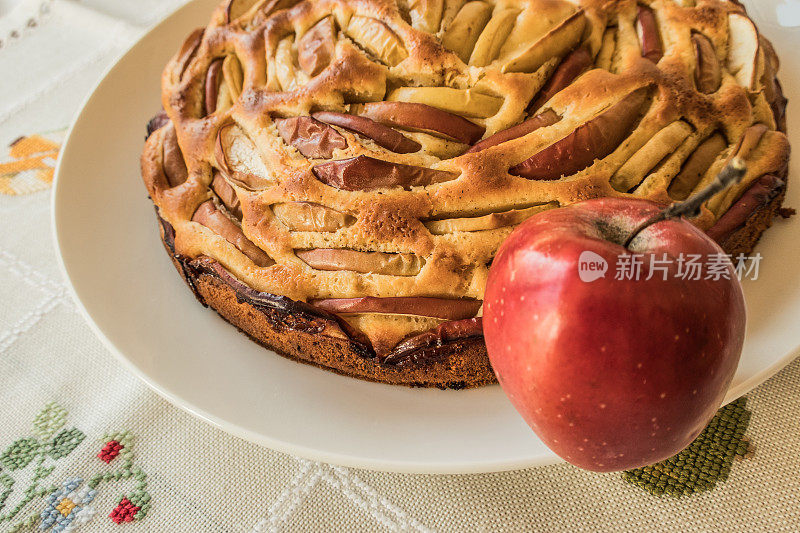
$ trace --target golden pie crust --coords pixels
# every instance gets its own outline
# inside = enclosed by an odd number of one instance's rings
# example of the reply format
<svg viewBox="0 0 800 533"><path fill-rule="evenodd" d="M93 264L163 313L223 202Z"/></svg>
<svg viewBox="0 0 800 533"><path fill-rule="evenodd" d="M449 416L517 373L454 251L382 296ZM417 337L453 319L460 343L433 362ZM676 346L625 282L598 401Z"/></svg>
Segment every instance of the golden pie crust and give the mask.
<svg viewBox="0 0 800 533"><path fill-rule="evenodd" d="M749 252L779 210L785 191L789 146L785 133L785 100L777 79L778 57L738 3L719 0L650 1L482 0L230 0L217 7L207 28L195 31L168 64L162 78L162 113L152 120L141 161L144 181L155 205L167 251L199 299L257 341L289 357L357 377L396 384L461 388L494 382L480 331L481 302L489 267L499 245L519 223L541 211L596 197L636 197L666 204L705 186L734 154L744 157L749 169L742 183L712 198L693 221L732 253Z"/></svg>

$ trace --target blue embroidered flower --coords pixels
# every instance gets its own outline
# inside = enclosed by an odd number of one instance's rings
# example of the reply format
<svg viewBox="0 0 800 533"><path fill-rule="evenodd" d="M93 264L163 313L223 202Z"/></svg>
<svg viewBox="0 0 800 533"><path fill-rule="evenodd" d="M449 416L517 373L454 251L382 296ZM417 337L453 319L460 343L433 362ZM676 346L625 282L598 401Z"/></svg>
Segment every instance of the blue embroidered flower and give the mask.
<svg viewBox="0 0 800 533"><path fill-rule="evenodd" d="M95 510L87 505L95 498L96 491L86 486L81 486L84 480L76 477L67 479L62 486L48 497L46 509L40 515L42 521L39 527L40 530L48 530L54 533L70 533L78 527L87 523L93 517Z"/></svg>

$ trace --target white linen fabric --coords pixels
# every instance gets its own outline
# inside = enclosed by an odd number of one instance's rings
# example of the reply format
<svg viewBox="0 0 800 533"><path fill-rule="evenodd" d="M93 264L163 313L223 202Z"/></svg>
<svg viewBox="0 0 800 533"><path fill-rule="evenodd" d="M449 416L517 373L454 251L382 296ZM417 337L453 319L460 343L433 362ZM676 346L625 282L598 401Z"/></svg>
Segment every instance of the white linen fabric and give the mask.
<svg viewBox="0 0 800 533"><path fill-rule="evenodd" d="M655 497L611 474L598 475L562 465L513 472L462 476L406 475L361 471L308 461L262 448L228 435L170 405L127 372L97 340L72 305L57 269L50 228L50 190L24 184L0 196L0 452L0 530L177 532L302 531L718 531L800 531L800 394L800 360L749 395L748 407L753 413L748 435L756 454L735 464L728 480L705 493L682 498ZM6 161L4 147L19 136L37 134L57 141L102 71L150 25L178 6L180 0L23 0L0 20L0 162Z"/></svg>

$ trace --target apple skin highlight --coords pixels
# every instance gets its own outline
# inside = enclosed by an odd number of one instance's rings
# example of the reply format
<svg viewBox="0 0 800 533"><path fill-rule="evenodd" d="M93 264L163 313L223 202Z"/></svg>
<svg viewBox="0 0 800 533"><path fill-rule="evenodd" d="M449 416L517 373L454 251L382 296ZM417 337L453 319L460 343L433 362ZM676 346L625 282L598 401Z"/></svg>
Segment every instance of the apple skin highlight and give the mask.
<svg viewBox="0 0 800 533"><path fill-rule="evenodd" d="M593 471L615 471L650 465L678 453L695 439L719 408L736 369L742 349L745 327L745 306L742 290L731 264L729 280L683 280L676 276L679 254L700 254L704 259L724 251L695 226L681 219L664 220L644 229L625 249L621 244L636 227L660 211L661 206L642 200L603 198L544 212L521 224L501 246L490 271L484 301L484 332L491 363L503 388L517 410L548 447L571 464ZM615 280L617 258L624 253L643 254L642 277L637 280ZM579 278L579 256L588 250L609 264L604 276L587 283ZM660 272L647 281L650 261L666 254L669 261L666 281Z"/></svg>

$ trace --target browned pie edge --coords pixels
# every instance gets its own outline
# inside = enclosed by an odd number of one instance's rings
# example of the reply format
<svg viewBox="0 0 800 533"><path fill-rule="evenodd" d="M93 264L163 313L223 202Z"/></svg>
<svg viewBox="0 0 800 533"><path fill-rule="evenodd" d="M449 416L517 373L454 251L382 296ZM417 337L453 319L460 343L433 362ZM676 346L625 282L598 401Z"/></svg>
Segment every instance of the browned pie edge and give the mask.
<svg viewBox="0 0 800 533"><path fill-rule="evenodd" d="M163 244L178 272L204 306L211 307L223 318L261 345L287 358L324 368L345 375L377 382L415 387L434 387L442 389L462 389L497 383L490 365L482 337L471 337L421 348L411 353L399 364L382 364L368 345L360 341L343 323L327 313L315 310L306 304L236 286L243 285L225 271L220 264L209 258L190 259L174 252L174 232L169 224L158 216ZM252 300L254 296L264 298L267 303ZM326 334L330 330L339 333L336 337Z"/></svg>
<svg viewBox="0 0 800 533"><path fill-rule="evenodd" d="M786 175L782 175L783 185L775 192L775 196L768 203L757 208L748 218L746 223L720 243L725 252L733 256L751 253L764 232L772 225L773 219L779 216L786 194Z"/></svg>
<svg viewBox="0 0 800 533"><path fill-rule="evenodd" d="M175 267L203 305L209 307L261 345L287 358L331 370L344 375L377 382L415 387L434 387L442 389L464 389L496 383L482 337L473 337L442 343L419 350L400 364L383 364L377 359L369 346L352 335L342 323L330 315L312 311L310 306L282 297L257 293L282 303L274 308L251 300L253 290L243 291L213 269L224 271L220 265L209 258L190 259L175 253L171 226L158 216L163 243ZM754 210L743 225L721 243L727 253L749 253L778 214L784 200L786 188L785 183L770 201ZM335 321L341 327L339 338L323 334L321 323Z"/></svg>

